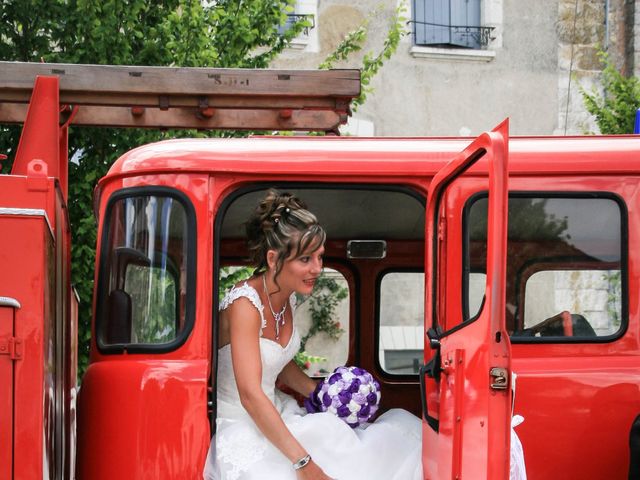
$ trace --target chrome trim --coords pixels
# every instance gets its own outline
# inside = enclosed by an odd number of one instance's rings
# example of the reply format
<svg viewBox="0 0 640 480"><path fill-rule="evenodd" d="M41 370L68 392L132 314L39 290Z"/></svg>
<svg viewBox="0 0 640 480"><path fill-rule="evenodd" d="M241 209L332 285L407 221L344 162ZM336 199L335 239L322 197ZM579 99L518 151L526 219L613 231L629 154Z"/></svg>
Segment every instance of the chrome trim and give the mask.
<svg viewBox="0 0 640 480"><path fill-rule="evenodd" d="M11 297L0 296L0 307L12 307L17 309L21 308L21 304L15 299Z"/></svg>
<svg viewBox="0 0 640 480"><path fill-rule="evenodd" d="M47 214L44 209L18 208L4 207L0 207L0 215L27 216L43 216L50 230L51 236L55 238L52 226L50 222Z"/></svg>

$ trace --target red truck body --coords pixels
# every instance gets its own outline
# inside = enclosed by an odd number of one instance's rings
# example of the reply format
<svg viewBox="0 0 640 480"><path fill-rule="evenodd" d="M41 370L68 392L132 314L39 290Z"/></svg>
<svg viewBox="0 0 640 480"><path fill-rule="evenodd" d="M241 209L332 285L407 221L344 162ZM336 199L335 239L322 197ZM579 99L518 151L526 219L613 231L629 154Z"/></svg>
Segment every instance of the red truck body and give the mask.
<svg viewBox="0 0 640 480"><path fill-rule="evenodd" d="M87 479L200 479L215 420L215 393L219 280L222 267L247 264L241 226L254 202L272 186L301 195L327 228L326 265L342 274L349 288L346 362L366 368L381 381L383 410L400 406L423 418L423 466L425 479L508 478L511 416L518 413L526 419L516 430L524 449L528 478L627 479L630 467L629 437L640 410L640 267L636 260L640 247L638 137L509 137L507 122L477 138L303 138L297 137L167 141L138 147L120 158L96 188L96 210L99 222L91 361L83 379L78 408L77 477ZM0 379L15 386L0 396L0 438L13 441L11 453L0 449L0 478L73 478L75 322L68 280L68 229L63 182L31 165L27 170L0 178L0 221L3 225L1 295L17 300L0 305L0 343L15 353L0 356ZM422 338L415 371L394 371L384 356L384 284L387 273L416 272L425 282L399 303L418 302L425 307L419 325ZM354 250L363 239L386 247L385 255ZM5 209L31 208L41 214Z"/></svg>

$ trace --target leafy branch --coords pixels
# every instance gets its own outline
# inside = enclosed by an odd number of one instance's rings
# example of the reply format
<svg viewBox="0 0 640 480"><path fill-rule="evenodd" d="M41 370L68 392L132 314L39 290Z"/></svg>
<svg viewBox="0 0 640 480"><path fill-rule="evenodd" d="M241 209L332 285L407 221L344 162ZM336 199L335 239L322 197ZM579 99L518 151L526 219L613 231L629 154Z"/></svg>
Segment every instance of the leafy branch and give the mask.
<svg viewBox="0 0 640 480"><path fill-rule="evenodd" d="M633 134L636 111L640 106L640 79L634 76L626 77L616 68L605 52L600 52L599 56L605 67L602 72L602 83L604 90L604 95L593 89L589 92L582 87L580 89L586 109L590 114L594 115L599 129L602 134Z"/></svg>
<svg viewBox="0 0 640 480"><path fill-rule="evenodd" d="M365 102L368 95L374 90L370 85L371 81L383 66L385 61L389 59L395 52L405 31L406 18L404 16L407 7L402 2L395 11L388 31L381 50L376 54L370 51L365 54L362 62L361 75L361 94L352 101L352 110L354 111ZM333 68L336 62L346 60L351 54L362 50L367 37L370 18L378 12L378 8L358 27L349 33L330 55L317 68L324 69Z"/></svg>

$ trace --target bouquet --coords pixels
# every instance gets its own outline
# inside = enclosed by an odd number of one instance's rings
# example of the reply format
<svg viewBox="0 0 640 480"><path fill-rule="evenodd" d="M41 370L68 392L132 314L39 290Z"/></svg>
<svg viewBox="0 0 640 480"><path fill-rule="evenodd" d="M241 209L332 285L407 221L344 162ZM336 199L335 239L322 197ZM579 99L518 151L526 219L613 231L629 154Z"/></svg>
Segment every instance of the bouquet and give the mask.
<svg viewBox="0 0 640 480"><path fill-rule="evenodd" d="M332 413L346 422L350 427L354 428L370 420L378 409L381 397L379 384L370 373L363 369L356 367L337 367L331 375L319 382L315 390L304 402L305 408L309 413L328 412Z"/></svg>

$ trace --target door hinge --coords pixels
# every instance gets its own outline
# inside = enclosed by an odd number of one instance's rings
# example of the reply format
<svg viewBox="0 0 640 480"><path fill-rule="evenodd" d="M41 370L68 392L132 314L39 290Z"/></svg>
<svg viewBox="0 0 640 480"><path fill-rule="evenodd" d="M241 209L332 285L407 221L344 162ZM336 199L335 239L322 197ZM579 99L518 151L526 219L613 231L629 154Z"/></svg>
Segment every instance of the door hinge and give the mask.
<svg viewBox="0 0 640 480"><path fill-rule="evenodd" d="M13 360L17 360L22 359L23 353L23 343L22 339L15 337L9 337L7 338L0 339L0 355L7 355Z"/></svg>
<svg viewBox="0 0 640 480"><path fill-rule="evenodd" d="M490 369L491 384L490 385L491 389L496 390L506 390L508 387L508 372L506 368L498 367L494 367Z"/></svg>

